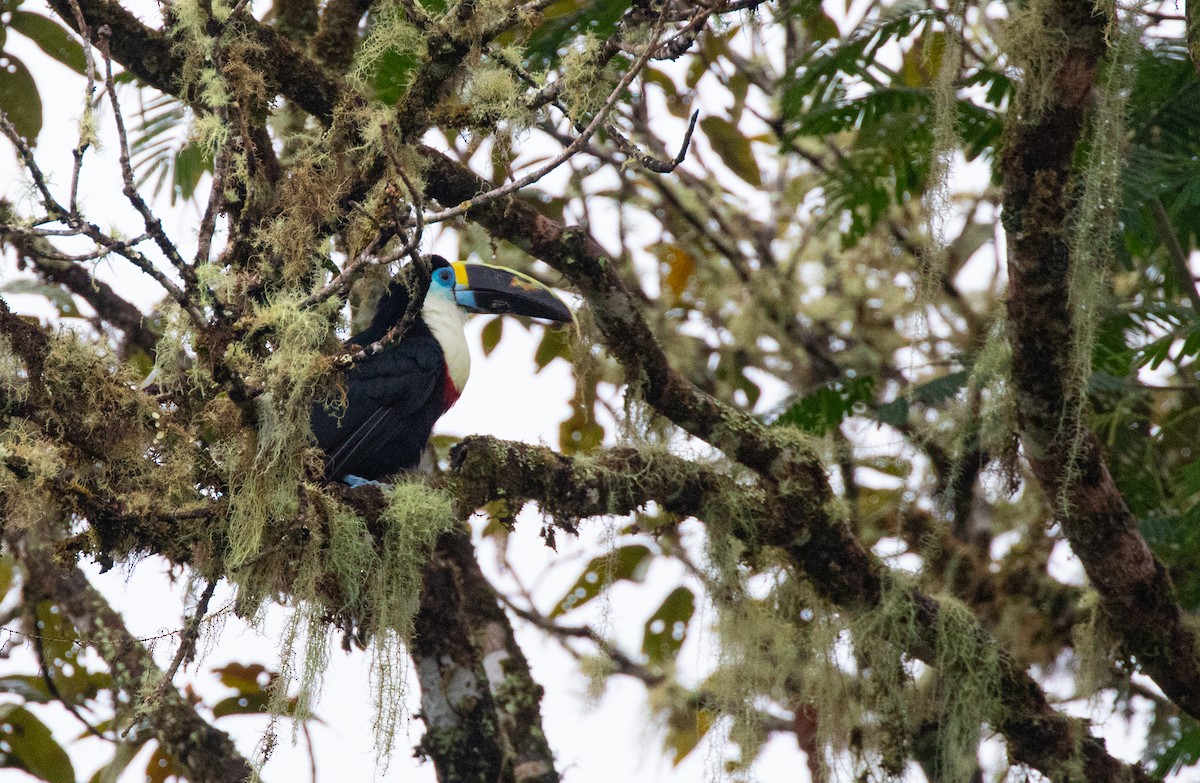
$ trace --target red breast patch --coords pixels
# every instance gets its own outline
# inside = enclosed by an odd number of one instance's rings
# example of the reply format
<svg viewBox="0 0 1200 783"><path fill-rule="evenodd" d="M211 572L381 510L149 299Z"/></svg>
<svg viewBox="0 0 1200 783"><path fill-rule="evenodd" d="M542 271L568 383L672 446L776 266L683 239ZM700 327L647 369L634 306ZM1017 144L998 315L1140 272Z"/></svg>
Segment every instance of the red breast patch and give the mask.
<svg viewBox="0 0 1200 783"><path fill-rule="evenodd" d="M443 412L447 411L456 403L460 396L460 392L456 387L450 375L448 365L444 365L444 381L443 404Z"/></svg>

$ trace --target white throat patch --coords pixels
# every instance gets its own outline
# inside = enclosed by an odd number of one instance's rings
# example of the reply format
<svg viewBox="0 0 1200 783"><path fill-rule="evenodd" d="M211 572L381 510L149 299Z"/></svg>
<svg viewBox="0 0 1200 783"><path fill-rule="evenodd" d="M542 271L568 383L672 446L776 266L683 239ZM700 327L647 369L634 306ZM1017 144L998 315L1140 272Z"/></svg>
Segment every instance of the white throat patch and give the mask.
<svg viewBox="0 0 1200 783"><path fill-rule="evenodd" d="M431 289L424 301L422 312L423 319L442 349L450 378L457 391L461 393L468 379L470 370L470 355L464 331L466 313L442 293Z"/></svg>

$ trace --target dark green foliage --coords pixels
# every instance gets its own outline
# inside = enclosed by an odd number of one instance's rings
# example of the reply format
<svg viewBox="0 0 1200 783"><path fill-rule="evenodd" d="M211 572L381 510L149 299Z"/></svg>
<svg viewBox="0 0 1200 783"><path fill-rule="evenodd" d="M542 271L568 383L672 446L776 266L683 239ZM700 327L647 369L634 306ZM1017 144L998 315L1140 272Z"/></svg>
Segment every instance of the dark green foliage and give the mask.
<svg viewBox="0 0 1200 783"><path fill-rule="evenodd" d="M863 413L873 400L875 380L869 376L835 381L815 390L792 404L773 421L774 426L792 426L814 435L824 435L838 427L845 418L855 413Z"/></svg>
<svg viewBox="0 0 1200 783"><path fill-rule="evenodd" d="M666 598L644 625L642 652L648 662L660 669L674 660L687 637L688 626L695 611L695 594L687 587L676 587Z"/></svg>
<svg viewBox="0 0 1200 783"><path fill-rule="evenodd" d="M156 96L143 100L137 124L131 128L131 159L139 187L148 183L152 193L157 196L169 185L171 203L192 200L203 176L212 173L213 162L200 145L186 137L190 113L182 103L168 96Z"/></svg>
<svg viewBox="0 0 1200 783"><path fill-rule="evenodd" d="M537 27L528 38L525 47L527 58L537 67L547 67L557 63L564 51L563 47L578 36L587 34L602 40L611 35L617 23L631 4L630 0L560 0L546 8L544 12L545 22Z"/></svg>
<svg viewBox="0 0 1200 783"><path fill-rule="evenodd" d="M1136 76L1129 102L1129 120L1131 139L1128 164L1123 179L1122 217L1126 250L1132 255L1145 257L1161 246L1162 237L1151 214L1154 200L1160 201L1170 217L1183 248L1195 247L1200 237L1200 153L1200 77L1181 43L1166 41L1142 50L1136 64Z"/></svg>
<svg viewBox="0 0 1200 783"><path fill-rule="evenodd" d="M3 735L5 747L0 748L0 766L22 770L49 783L75 783L75 774L71 761L62 747L55 742L50 730L31 712L17 703L0 704L0 731Z"/></svg>
<svg viewBox="0 0 1200 783"><path fill-rule="evenodd" d="M0 76L0 109L5 112L17 130L31 146L35 144L42 125L42 99L30 69L7 49L7 31L16 31L33 42L45 53L77 73L84 73L85 60L82 48L60 24L42 15L22 9L22 0L10 0L0 4L0 9L8 15L6 24L0 26Z"/></svg>
<svg viewBox="0 0 1200 783"><path fill-rule="evenodd" d="M930 32L939 12L901 5L884 21L847 40L821 48L789 79L781 103L785 144L843 133L854 134L846 151L824 172L828 222L838 224L845 215L850 223L842 231L843 244L849 247L864 237L893 206L921 197L926 188L933 148L933 76L939 67L940 45L935 44L943 34ZM1003 122L1002 110L1013 92L1011 82L997 70L979 69L963 78L964 87L983 88L983 106L963 97L955 101L957 129L966 159L994 155L999 145ZM928 57L928 63L894 72L881 65L876 58L883 47L900 42L909 46L910 62Z"/></svg>
<svg viewBox="0 0 1200 783"><path fill-rule="evenodd" d="M881 422L895 426L902 426L907 424L911 400L926 406L937 406L956 396L967 384L970 378L970 370L959 370L936 378L913 387L907 396L898 396L895 400L879 406L875 412L875 417Z"/></svg>

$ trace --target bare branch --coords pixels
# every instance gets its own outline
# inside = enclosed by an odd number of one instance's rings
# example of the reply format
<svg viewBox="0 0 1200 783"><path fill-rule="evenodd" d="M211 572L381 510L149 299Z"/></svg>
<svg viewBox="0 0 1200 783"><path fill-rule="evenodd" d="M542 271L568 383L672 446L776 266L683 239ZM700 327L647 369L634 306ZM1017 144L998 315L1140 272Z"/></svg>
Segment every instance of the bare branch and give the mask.
<svg viewBox="0 0 1200 783"><path fill-rule="evenodd" d="M159 248L179 272L190 290L195 284L193 271L167 236L160 220L149 208L137 189L130 160L128 141L123 115L117 96L112 70L112 61L109 43L112 31L106 24L98 28L98 42L105 64L105 83L115 121L118 134L120 153L119 157L124 187L123 192L130 203L141 216L148 232L154 239Z"/></svg>

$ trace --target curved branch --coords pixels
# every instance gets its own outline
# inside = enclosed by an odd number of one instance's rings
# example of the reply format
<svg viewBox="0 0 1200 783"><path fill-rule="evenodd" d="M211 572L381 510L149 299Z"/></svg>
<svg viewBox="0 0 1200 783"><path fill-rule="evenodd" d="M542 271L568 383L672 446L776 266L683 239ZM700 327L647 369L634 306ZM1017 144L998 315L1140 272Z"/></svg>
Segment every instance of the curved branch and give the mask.
<svg viewBox="0 0 1200 783"><path fill-rule="evenodd" d="M744 487L713 468L661 452L650 457L630 447L607 450L582 460L565 457L546 448L476 436L463 440L452 453L452 465L462 501L473 506L500 499L513 503L534 501L572 530L576 520L586 516L629 513L653 499L666 510L682 515L703 515L709 506L728 508L731 502L744 511L746 523L730 531L752 550L763 544L760 533L790 520L788 512L754 487ZM1055 713L1037 683L975 622L970 631L980 649L994 650L999 660L999 690L1004 709L997 728L1005 735L1012 758L1057 778L1074 762L1082 760L1087 781L1150 780L1139 767L1125 765L1106 753L1102 742L1090 736L1086 723ZM905 652L936 667L942 607L937 600L912 588L907 597L914 605L915 617L912 638L888 640L905 648ZM794 562L798 562L796 547L784 549ZM822 584L814 581L812 586L829 597Z"/></svg>
<svg viewBox="0 0 1200 783"><path fill-rule="evenodd" d="M59 564L51 543L40 538L39 531L53 529L54 522L7 525L5 544L16 556L27 576L29 588L53 600L72 624L93 636L95 649L108 665L116 689L124 692L134 704L142 698L146 684L165 677L148 651L125 626L123 621L76 566ZM238 752L229 736L206 722L175 687L165 686L156 702L144 704L145 718L164 751L197 783L242 783L252 775L251 767ZM44 508L54 508L48 502Z"/></svg>

